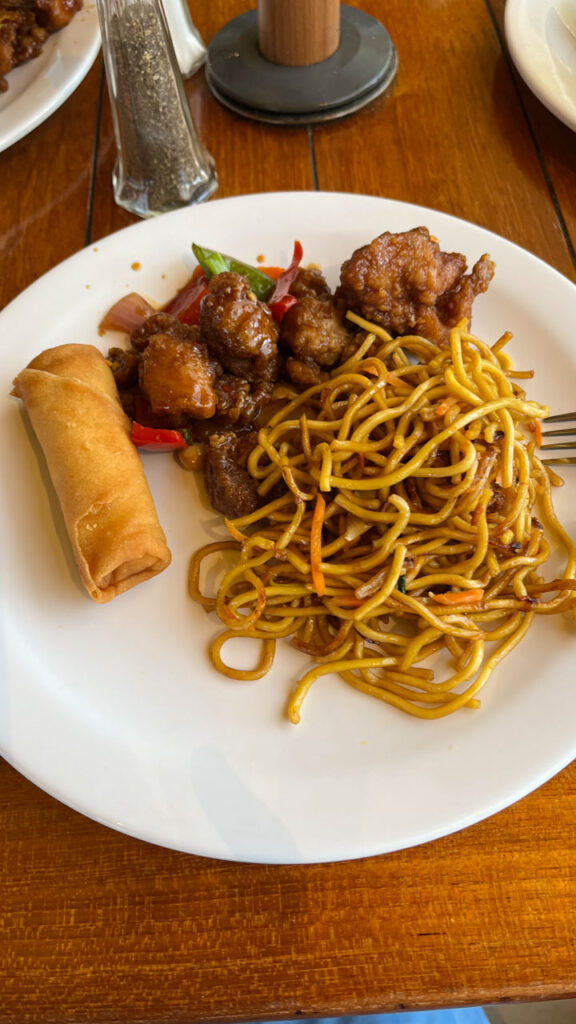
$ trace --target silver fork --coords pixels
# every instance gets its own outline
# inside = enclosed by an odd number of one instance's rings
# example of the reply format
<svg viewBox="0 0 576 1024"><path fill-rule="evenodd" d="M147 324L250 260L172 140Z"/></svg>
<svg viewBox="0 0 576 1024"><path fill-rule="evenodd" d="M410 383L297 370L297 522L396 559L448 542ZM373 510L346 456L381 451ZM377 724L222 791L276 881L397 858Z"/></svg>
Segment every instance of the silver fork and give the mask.
<svg viewBox="0 0 576 1024"><path fill-rule="evenodd" d="M567 437L571 436L576 438L576 411L571 413L559 414L547 417L543 422L543 425L566 423L570 421L574 421L574 425L568 428L564 428L547 430L543 430L542 437ZM540 451L556 450L554 451L576 449L576 439L571 441L564 441L541 444ZM546 458L542 460L545 464L552 465L576 465L576 457L572 456L562 456L558 455L551 458Z"/></svg>

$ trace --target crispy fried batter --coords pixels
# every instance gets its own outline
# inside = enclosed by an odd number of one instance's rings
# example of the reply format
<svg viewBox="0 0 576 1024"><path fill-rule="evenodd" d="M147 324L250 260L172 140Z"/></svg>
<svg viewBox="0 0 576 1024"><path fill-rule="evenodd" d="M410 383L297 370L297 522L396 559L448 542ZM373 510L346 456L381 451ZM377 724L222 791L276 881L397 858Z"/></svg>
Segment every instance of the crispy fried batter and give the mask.
<svg viewBox="0 0 576 1024"><path fill-rule="evenodd" d="M204 346L194 341L183 341L166 334L155 334L141 356L139 367L139 382L141 390L149 402L152 412L162 416L179 417L184 415L200 419L212 418L216 410L217 400L214 388L214 373Z"/></svg>
<svg viewBox="0 0 576 1024"><path fill-rule="evenodd" d="M58 30L67 25L74 15L82 6L82 0L29 0L0 0L0 92L8 90L8 83L5 77L12 69L29 60L38 56L49 34Z"/></svg>
<svg viewBox="0 0 576 1024"><path fill-rule="evenodd" d="M298 360L312 359L320 366L332 366L339 360L349 340L349 334L338 312L332 303L308 296L304 296L286 312L281 324L280 333L280 340Z"/></svg>
<svg viewBox="0 0 576 1024"><path fill-rule="evenodd" d="M466 274L466 259L462 254L442 252L437 242L423 226L397 234L385 232L368 244L356 250L342 266L338 295L346 307L381 325L394 335L416 333L421 334L430 340L445 343L448 339L450 329L463 318L470 319L474 298L487 289L494 273L494 265L487 255L482 256L470 273Z"/></svg>
<svg viewBox="0 0 576 1024"><path fill-rule="evenodd" d="M226 371L247 380L274 379L278 376L279 362L277 345L278 330L268 307L254 297L245 278L236 273L226 272L213 277L210 282L210 289L202 304L199 321L200 333L211 355L218 360Z"/></svg>

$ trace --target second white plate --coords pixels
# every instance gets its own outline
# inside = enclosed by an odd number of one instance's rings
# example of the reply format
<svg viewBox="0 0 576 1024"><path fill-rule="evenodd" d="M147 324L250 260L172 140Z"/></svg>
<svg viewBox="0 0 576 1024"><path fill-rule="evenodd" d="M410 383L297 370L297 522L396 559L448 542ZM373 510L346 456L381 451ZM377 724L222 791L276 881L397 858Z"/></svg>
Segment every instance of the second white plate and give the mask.
<svg viewBox="0 0 576 1024"><path fill-rule="evenodd" d="M73 92L85 77L94 62L100 47L100 35L96 3L86 0L84 6L66 27L48 38L39 56L10 72L7 78L9 89L0 95L0 151L4 150L29 133L52 114Z"/></svg>
<svg viewBox="0 0 576 1024"><path fill-rule="evenodd" d="M507 0L505 15L505 33L510 53L518 71L530 89L550 111L572 130L576 130L576 3L572 0Z"/></svg>

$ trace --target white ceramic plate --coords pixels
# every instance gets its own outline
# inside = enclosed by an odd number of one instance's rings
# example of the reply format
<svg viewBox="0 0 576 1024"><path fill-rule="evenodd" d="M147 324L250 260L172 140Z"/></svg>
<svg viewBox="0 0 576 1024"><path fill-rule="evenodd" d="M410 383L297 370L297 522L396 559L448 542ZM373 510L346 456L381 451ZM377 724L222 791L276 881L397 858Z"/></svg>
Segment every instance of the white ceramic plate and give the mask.
<svg viewBox="0 0 576 1024"><path fill-rule="evenodd" d="M546 107L572 130L576 130L576 0L507 0L505 15L505 32L510 53L518 71L528 86Z"/></svg>
<svg viewBox="0 0 576 1024"><path fill-rule="evenodd" d="M96 5L90 0L85 0L84 6L66 27L48 38L39 56L10 72L7 78L9 89L0 95L0 151L4 150L29 133L52 114L72 93L86 76L96 57L100 46L99 26Z"/></svg>
<svg viewBox="0 0 576 1024"><path fill-rule="evenodd" d="M102 314L122 294L135 289L160 302L167 300L190 274L192 240L253 262L260 253L273 264L287 264L295 237L303 241L305 261L321 264L334 284L343 258L380 232L426 224L445 249L464 251L470 263L487 250L498 263L491 291L477 300L474 329L491 343L507 328L516 334L510 347L519 365L537 370L529 394L559 410L574 406L576 287L534 256L480 228L430 210L372 197L326 193L289 193L227 199L139 223L77 254L33 285L0 314L2 395L0 433L2 463L0 536L2 560L0 684L0 750L13 765L56 798L121 831L168 847L221 858L268 862L309 862L354 858L408 847L463 828L518 800L571 761L576 751L576 635L564 618L545 617L496 672L482 694L482 709L430 723L412 719L350 689L336 677L318 681L305 702L302 724L294 727L283 718L286 697L307 659L284 645L268 678L243 684L220 677L211 667L205 650L219 623L186 597L187 568L191 552L207 539L225 535L220 518L209 509L195 475L184 472L170 455L144 455L146 469L174 557L168 571L104 606L94 605L79 587L57 509L18 401L7 396L14 376L41 349L64 342L87 342L107 349L117 336L99 337L97 325ZM558 494L558 510L573 536L576 532L576 469Z"/></svg>

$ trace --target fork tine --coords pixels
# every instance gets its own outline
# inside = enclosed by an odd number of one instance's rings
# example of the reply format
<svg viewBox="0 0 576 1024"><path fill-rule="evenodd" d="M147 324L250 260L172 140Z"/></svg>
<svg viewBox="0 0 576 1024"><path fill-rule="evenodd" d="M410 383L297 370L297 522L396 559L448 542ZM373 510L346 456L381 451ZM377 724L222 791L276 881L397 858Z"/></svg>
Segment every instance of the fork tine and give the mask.
<svg viewBox="0 0 576 1024"><path fill-rule="evenodd" d="M572 420L576 420L576 412L570 412L572 413L558 414L546 417L543 421L544 423L549 424L547 423L562 422Z"/></svg>
<svg viewBox="0 0 576 1024"><path fill-rule="evenodd" d="M575 421L574 425L565 429L560 429L546 430L542 432L542 437L574 436L576 433L576 412L570 412L549 416L542 420L542 424L546 426L550 424L563 423L567 423L572 420ZM559 454L552 457L542 459L543 464L551 466L559 466L576 465L576 457L570 456L565 457ZM542 452L554 450L555 451L576 449L576 441L570 442L554 442L540 445L538 449Z"/></svg>

